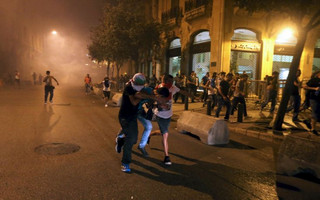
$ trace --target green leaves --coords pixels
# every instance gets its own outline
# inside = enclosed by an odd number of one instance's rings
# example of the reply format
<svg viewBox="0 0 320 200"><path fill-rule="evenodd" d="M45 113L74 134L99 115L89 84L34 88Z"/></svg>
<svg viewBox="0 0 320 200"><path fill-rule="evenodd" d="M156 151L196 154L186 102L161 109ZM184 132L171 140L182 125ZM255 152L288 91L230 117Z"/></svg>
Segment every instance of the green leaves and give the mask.
<svg viewBox="0 0 320 200"><path fill-rule="evenodd" d="M112 4L106 4L104 10L104 14L99 25L92 31L91 39L92 43L88 46L89 53L92 58L100 60L102 58L105 60L114 61L118 63L123 63L130 59L137 61L139 58L139 52L144 52L149 50L156 46L160 45L160 28L159 24L151 20L147 20L144 12L145 8L144 9L145 2L142 0L122 0Z"/></svg>

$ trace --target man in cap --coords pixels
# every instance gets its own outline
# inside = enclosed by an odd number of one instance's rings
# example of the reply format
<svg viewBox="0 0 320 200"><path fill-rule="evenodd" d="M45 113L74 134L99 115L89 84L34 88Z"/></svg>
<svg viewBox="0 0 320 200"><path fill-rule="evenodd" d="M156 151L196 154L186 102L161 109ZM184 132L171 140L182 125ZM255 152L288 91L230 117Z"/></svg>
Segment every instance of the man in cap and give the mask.
<svg viewBox="0 0 320 200"><path fill-rule="evenodd" d="M156 99L155 95L149 95L142 92L141 91L144 87L146 81L145 76L141 73L136 73L133 77L126 85L123 92L122 101L119 113L119 120L121 127L121 129L116 139L116 151L120 154L123 146L123 153L121 169L124 172L131 172L130 166L131 160L132 147L137 141L138 131L137 120L138 110L139 104L142 99Z"/></svg>

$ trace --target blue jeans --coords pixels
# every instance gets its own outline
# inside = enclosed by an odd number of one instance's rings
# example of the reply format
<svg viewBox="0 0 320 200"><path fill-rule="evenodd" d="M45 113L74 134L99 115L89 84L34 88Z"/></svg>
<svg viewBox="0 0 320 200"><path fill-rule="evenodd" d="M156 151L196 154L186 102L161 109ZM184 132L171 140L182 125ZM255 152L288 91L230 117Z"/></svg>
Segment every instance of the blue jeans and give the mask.
<svg viewBox="0 0 320 200"><path fill-rule="evenodd" d="M143 125L144 129L141 139L139 146L140 148L144 148L146 146L148 139L149 136L151 132L152 128L152 124L150 120L148 120L139 114L138 114L137 118L141 123Z"/></svg>
<svg viewBox="0 0 320 200"><path fill-rule="evenodd" d="M136 145L138 133L137 118L136 116L132 116L131 118L123 118L119 117L119 121L122 129L120 133L118 134L124 134L125 135L125 139L123 148L123 152L122 163L126 164L130 164L131 162L131 158L132 148L135 143Z"/></svg>

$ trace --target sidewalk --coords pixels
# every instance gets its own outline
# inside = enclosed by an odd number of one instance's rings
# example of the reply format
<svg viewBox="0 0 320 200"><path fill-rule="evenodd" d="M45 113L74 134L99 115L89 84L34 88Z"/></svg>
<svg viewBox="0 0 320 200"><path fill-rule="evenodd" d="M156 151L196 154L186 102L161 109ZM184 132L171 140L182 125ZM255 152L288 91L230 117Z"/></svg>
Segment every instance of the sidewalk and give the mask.
<svg viewBox="0 0 320 200"><path fill-rule="evenodd" d="M292 134L302 134L308 137L318 137L306 131L309 130L303 122L298 122L296 123L292 122L292 114L290 113L286 114L284 119L283 128L287 129L284 131L276 131L272 130L272 126L273 120L276 116L276 113L272 116L269 115L269 107L267 106L261 114L260 109L260 105L255 104L255 102L247 101L247 107L248 115L252 117L244 120L243 118L243 122L237 122L237 111L235 111L234 115L230 117L228 124L229 130L236 133L246 135L250 137L254 137L266 141L280 144L286 136ZM198 102L194 103L189 103L188 105L189 109L187 110L201 113L206 115L207 107L203 107L203 102ZM179 102L173 104L173 109L174 113L173 120L177 120L184 110L184 104ZM306 111L299 114L299 118L302 120L310 118L310 111ZM223 119L225 108L220 113L220 118ZM211 116L214 117L215 112L212 111ZM319 125L316 129L319 130Z"/></svg>

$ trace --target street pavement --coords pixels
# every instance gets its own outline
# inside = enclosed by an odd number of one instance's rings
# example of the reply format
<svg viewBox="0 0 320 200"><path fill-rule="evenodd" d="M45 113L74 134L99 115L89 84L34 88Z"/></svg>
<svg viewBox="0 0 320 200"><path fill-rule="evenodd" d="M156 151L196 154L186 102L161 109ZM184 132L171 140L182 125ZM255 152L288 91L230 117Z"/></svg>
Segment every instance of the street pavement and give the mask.
<svg viewBox="0 0 320 200"><path fill-rule="evenodd" d="M170 130L169 143L169 150L173 166L165 167L162 162L164 156L162 150L161 137L152 137L150 145L146 148L151 158L144 158L137 149L137 144L133 148L132 174L127 174L120 171L121 155L116 153L114 149L116 135L120 128L117 118L119 108L111 106L105 108L102 99L95 95L85 95L81 87L68 88L62 85L55 88L54 104L43 105L43 87L37 86L23 86L19 89L11 87L0 88L0 118L1 122L0 131L0 199L278 199L278 193L304 197L309 194L308 188L318 189L318 185L307 183L294 179L299 185L299 190L291 190L297 186L283 186L279 180L287 177L278 177L275 170L276 157L279 146L278 144L234 133L230 137L230 143L225 146L207 146L189 135L180 133L175 130L176 122L180 111L178 106L174 106L175 112ZM139 123L140 137L143 128ZM190 108L197 105L190 104ZM157 125L153 123L156 130Z"/></svg>

